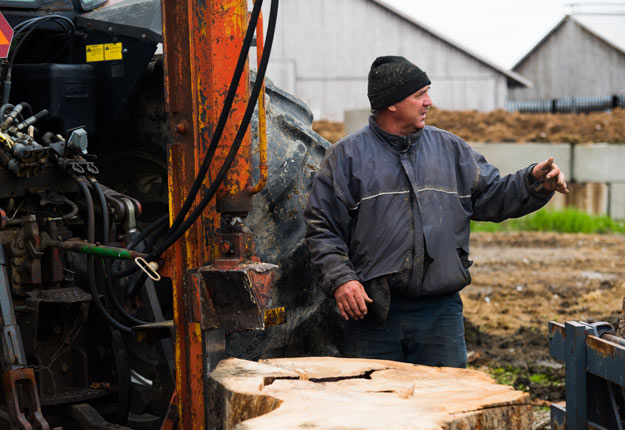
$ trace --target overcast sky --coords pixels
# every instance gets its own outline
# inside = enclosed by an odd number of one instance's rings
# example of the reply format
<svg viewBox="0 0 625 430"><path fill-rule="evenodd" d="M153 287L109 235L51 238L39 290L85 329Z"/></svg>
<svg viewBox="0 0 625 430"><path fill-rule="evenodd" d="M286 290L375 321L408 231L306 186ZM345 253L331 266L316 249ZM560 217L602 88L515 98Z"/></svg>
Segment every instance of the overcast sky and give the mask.
<svg viewBox="0 0 625 430"><path fill-rule="evenodd" d="M499 65L510 69L554 27L564 16L573 10L586 12L625 11L625 2L590 0L577 1L563 0L434 0L427 1L410 0L384 0L388 3L410 15L427 26L475 53Z"/></svg>

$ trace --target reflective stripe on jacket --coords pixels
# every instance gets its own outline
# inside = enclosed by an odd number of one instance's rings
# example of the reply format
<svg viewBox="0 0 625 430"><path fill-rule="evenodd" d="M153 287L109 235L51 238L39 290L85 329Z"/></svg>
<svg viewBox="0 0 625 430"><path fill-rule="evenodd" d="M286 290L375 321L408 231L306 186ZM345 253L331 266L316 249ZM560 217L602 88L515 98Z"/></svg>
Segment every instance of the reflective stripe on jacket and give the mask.
<svg viewBox="0 0 625 430"><path fill-rule="evenodd" d="M324 291L331 296L337 287L350 280L365 282L374 278L398 272L406 258L412 259L413 274L408 291L401 291L411 296L436 295L458 291L471 282L468 266L470 220L498 221L531 213L546 204L552 195L534 191L528 179L533 165L501 178L497 168L490 164L459 137L438 128L427 126L412 139L395 136L398 140L405 139L404 150L400 142L394 142L373 123L339 141L328 150L317 172L304 216L307 224L306 234L313 264L321 271ZM424 250L429 258L425 274L415 276L423 267Z"/></svg>

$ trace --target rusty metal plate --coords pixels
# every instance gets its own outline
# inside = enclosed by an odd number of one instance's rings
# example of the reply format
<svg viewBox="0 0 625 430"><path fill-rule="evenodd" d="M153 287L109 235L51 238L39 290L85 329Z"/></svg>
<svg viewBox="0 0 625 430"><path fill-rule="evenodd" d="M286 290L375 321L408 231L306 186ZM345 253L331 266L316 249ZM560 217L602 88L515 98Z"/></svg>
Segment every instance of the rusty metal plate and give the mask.
<svg viewBox="0 0 625 430"><path fill-rule="evenodd" d="M270 327L280 325L286 323L286 312L285 307L280 307L276 308L268 309L264 311L264 323L265 327Z"/></svg>
<svg viewBox="0 0 625 430"><path fill-rule="evenodd" d="M265 328L265 316L264 311L270 304L270 294L277 266L266 263L245 263L230 267L221 267L217 264L203 267L199 269L201 289L209 300L202 300L202 320L213 320L212 315L216 315L217 325L229 332L252 329ZM204 313L208 318L204 319Z"/></svg>

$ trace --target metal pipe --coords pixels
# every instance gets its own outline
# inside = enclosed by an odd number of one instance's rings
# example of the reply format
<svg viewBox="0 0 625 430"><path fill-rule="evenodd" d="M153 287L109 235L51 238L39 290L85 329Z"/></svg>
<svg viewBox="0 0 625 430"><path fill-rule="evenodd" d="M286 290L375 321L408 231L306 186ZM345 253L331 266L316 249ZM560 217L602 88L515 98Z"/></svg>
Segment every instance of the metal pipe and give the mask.
<svg viewBox="0 0 625 430"><path fill-rule="evenodd" d="M106 257L124 260L133 260L137 257L146 258L147 254L127 249L108 246L104 246L96 244L76 241L59 241L48 238L44 240L44 245L62 249L73 252L101 257Z"/></svg>
<svg viewBox="0 0 625 430"><path fill-rule="evenodd" d="M259 182L249 189L251 194L255 194L261 191L266 185L268 178L267 149L267 134L266 121L265 98L265 89L264 78L258 100L258 108L259 122L258 126L259 142ZM257 59L257 68L261 61L264 46L263 45L263 24L262 11L257 22L256 33Z"/></svg>
<svg viewBox="0 0 625 430"><path fill-rule="evenodd" d="M625 347L625 339L622 338L611 334L606 333L601 336L602 339L615 343L621 346Z"/></svg>
<svg viewBox="0 0 625 430"><path fill-rule="evenodd" d="M27 366L26 355L23 347L20 330L17 321L14 310L11 293L11 289L7 273L6 260L3 245L0 243L0 326L2 334L2 358L0 361L5 370Z"/></svg>

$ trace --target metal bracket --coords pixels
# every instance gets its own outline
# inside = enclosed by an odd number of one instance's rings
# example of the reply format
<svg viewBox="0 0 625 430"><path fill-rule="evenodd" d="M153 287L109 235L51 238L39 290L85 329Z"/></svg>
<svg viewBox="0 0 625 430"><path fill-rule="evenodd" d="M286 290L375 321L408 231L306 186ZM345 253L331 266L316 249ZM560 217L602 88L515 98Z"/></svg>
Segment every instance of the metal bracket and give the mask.
<svg viewBox="0 0 625 430"><path fill-rule="evenodd" d="M625 386L625 346L602 338L599 336L613 337L614 328L606 322L591 323L568 321L565 325L555 322L549 322L550 355L554 358L565 362L566 396L566 407L551 405L552 429L584 430L588 428L600 429L605 428L623 430L623 425L619 413L622 407L616 397L612 385Z"/></svg>
<svg viewBox="0 0 625 430"><path fill-rule="evenodd" d="M32 368L21 368L6 371L3 375L3 383L12 429L29 430L50 430L50 426L43 416L36 387L34 372ZM26 406L20 403L21 399L27 399Z"/></svg>

